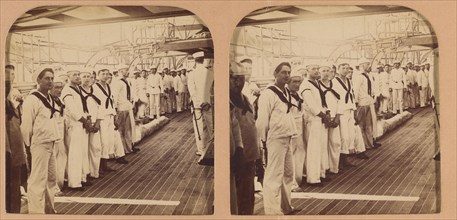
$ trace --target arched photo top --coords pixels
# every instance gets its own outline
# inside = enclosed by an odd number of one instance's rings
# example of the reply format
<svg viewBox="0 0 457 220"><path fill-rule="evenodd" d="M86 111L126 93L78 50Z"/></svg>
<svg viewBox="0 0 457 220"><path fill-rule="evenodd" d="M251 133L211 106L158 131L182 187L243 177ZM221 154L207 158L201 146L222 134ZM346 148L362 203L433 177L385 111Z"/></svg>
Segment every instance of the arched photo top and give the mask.
<svg viewBox="0 0 457 220"><path fill-rule="evenodd" d="M16 66L16 83L31 83L32 73L43 66L50 66L54 69L64 69L69 66L112 69L119 64L129 65L130 71L142 69L149 69L153 66L160 68L168 67L174 69L187 66L187 60L191 60L193 52L204 51L208 58L213 58L213 42L209 30L203 21L192 12L182 8L166 6L142 6L138 5L126 6L117 6L113 5L101 6L84 5L74 6L43 6L31 9L18 18L11 26L6 45L7 51L6 62Z"/></svg>

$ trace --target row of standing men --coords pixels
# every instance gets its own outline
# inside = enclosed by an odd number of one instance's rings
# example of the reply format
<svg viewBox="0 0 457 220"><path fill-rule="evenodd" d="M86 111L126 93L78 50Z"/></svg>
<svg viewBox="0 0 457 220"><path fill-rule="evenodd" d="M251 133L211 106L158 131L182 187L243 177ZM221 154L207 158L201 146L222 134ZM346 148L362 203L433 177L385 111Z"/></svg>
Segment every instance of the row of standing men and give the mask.
<svg viewBox="0 0 457 220"><path fill-rule="evenodd" d="M165 103L163 110L171 114L175 105L178 112L186 109L185 98L182 85L168 86L166 77L169 73L167 67L163 70L161 78L157 82L160 90L159 97L159 104L151 103L139 96L156 97L154 84L159 74L152 70L152 74L148 77L143 76L142 80L130 78L127 65L117 68L117 76L112 74L108 69L101 69L96 72L91 69L72 69L60 74L54 74L53 69L47 68L33 74L32 79L38 86L27 95L23 101L17 96L10 96L11 84L14 79L14 66L6 65L7 93L7 154L10 159L7 163L8 168L7 187L9 207L8 212L16 213L20 211L21 201L20 185L27 189L28 209L29 213L55 213L54 204L54 196L62 194L61 190L65 187L71 190L81 191L92 184L91 180L100 178L115 170L108 165L110 159L127 165L126 154L139 152L139 148L133 144L138 141L138 137L135 124L137 120L146 117L144 107L151 107L149 117L157 118L165 112L159 112L160 102ZM200 70L208 70L203 65L203 54L199 53L194 56L196 61L195 76L188 78L190 97L201 104L191 110L196 114L205 115L210 102L209 85L207 94L200 87L201 78L212 80L208 76L213 72ZM200 165L207 165L212 156L207 153L209 147L213 147L212 125L208 129L206 116L194 120L194 127L203 124L197 142ZM145 81L146 90L138 84ZM20 103L16 106L12 101L16 101ZM180 88L174 93L174 88Z"/></svg>
<svg viewBox="0 0 457 220"><path fill-rule="evenodd" d="M402 101L404 92L409 99L413 94L414 81L410 80L404 69L400 67L400 61L394 61L392 70L390 65L379 65L377 73L371 71L371 63L366 59L361 59L355 70L347 63L340 63L337 67L330 63L292 66L289 62L282 62L273 66L274 83L269 85L262 91L253 83L249 81L252 68L251 58L241 57L237 62L232 61L230 66L231 160L231 179L232 183L231 204L233 214L253 214L254 206L254 177L257 173L258 178L263 184L263 201L265 214L275 215L290 214L297 211L291 206L291 192L303 192L302 186L307 185L320 187L326 182L331 181L331 176L355 166L348 159L349 154L353 154L359 159L370 159L365 153L367 149L376 149L382 145L376 142L377 133L377 108L379 113L401 113L404 108ZM432 76L431 82L424 85L420 79L418 85L421 96L420 106L425 106L427 91L434 91L429 86L434 84ZM420 72L416 69L407 69L411 76L413 71ZM420 78L424 79L423 73L416 73ZM388 107L390 102L392 107Z"/></svg>

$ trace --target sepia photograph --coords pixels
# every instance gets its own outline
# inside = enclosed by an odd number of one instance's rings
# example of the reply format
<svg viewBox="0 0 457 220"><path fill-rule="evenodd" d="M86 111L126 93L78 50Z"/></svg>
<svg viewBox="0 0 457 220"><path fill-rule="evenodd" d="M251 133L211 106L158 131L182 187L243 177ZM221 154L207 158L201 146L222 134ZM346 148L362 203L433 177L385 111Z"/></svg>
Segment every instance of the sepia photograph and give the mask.
<svg viewBox="0 0 457 220"><path fill-rule="evenodd" d="M55 5L36 7L27 11L14 22L7 34L5 49L5 115L6 160L4 160L6 194L2 203L6 203L6 212L16 214L109 215L212 215L214 211L214 53L212 36L206 24L190 11L178 7L156 6L123 6Z"/></svg>
<svg viewBox="0 0 457 220"><path fill-rule="evenodd" d="M240 20L231 39L229 68L230 144L230 210L232 215L365 215L398 214L433 214L441 212L441 195L439 138L440 124L439 120L440 106L438 90L439 68L439 47L435 31L426 18L411 8L393 5L298 5L294 6L273 6L255 10Z"/></svg>

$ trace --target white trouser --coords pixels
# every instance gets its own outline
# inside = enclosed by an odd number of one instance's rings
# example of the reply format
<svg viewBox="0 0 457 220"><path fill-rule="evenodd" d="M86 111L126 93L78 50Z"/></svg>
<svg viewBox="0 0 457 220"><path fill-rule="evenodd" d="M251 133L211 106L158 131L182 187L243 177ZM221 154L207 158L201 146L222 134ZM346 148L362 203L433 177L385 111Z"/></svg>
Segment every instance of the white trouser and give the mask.
<svg viewBox="0 0 457 220"><path fill-rule="evenodd" d="M399 110L401 114L403 111L403 89L393 89L393 112L395 113Z"/></svg>
<svg viewBox="0 0 457 220"><path fill-rule="evenodd" d="M193 109L192 112L192 120L193 122L194 132L196 140L197 152L200 154L204 153L203 152L204 144L203 140L204 136L203 115L202 117L201 109Z"/></svg>
<svg viewBox="0 0 457 220"><path fill-rule="evenodd" d="M426 89L424 86L420 91L419 89L420 97L420 106L423 107L425 106L426 98Z"/></svg>
<svg viewBox="0 0 457 220"><path fill-rule="evenodd" d="M55 142L48 142L50 143L36 144L32 144L30 148L32 158L32 167L27 186L28 208L29 214L51 214L55 213L54 204L54 200L56 181L56 160L54 152Z"/></svg>
<svg viewBox="0 0 457 220"><path fill-rule="evenodd" d="M366 151L365 141L364 143L362 132L360 126L356 125L354 125L353 128L354 129L353 132L355 138L353 140L353 146L355 146L355 149L356 153L361 153Z"/></svg>
<svg viewBox="0 0 457 220"><path fill-rule="evenodd" d="M99 177L99 171L101 156L101 148L102 150L101 143L100 132L96 132L98 133L90 133L88 138L89 148L89 164L90 176L97 178Z"/></svg>
<svg viewBox="0 0 457 220"><path fill-rule="evenodd" d="M78 121L69 122L68 134L69 136L68 166L68 187L74 188L81 187L81 181L86 182L86 175L83 164L87 161L88 164L88 156L87 152L88 146L88 135L84 129L82 124ZM87 160L83 159L83 155L87 155ZM84 148L85 150L86 154L84 154Z"/></svg>
<svg viewBox="0 0 457 220"><path fill-rule="evenodd" d="M287 138L269 139L266 141L268 163L265 172L263 191L264 210L266 215L277 215L286 214L292 211L291 200L291 193L293 182L294 182L293 159L291 148L291 137L285 137Z"/></svg>
<svg viewBox="0 0 457 220"><path fill-rule="evenodd" d="M183 93L177 92L176 93L176 106L177 112L181 112L183 107L182 104L182 99Z"/></svg>
<svg viewBox="0 0 457 220"><path fill-rule="evenodd" d="M202 128L203 134L204 132L203 139L203 148L201 152L202 155L200 157L198 161L200 161L205 158L214 158L214 137L212 109L207 110L209 111L200 111L202 115L204 128Z"/></svg>
<svg viewBox="0 0 457 220"><path fill-rule="evenodd" d="M329 170L334 173L338 173L339 160L340 156L341 146L340 127L335 127L337 128L329 128L328 131L328 158Z"/></svg>
<svg viewBox="0 0 457 220"><path fill-rule="evenodd" d="M353 146L355 136L354 135L354 126L355 122L354 115L354 111L351 109L349 109L344 111L342 115L340 117L340 123L339 127L341 140L341 149L340 153L343 154L349 154L349 151L353 149L354 145Z"/></svg>
<svg viewBox="0 0 457 220"><path fill-rule="evenodd" d="M113 153L115 158L119 158L125 156L125 150L121 136L121 133L117 130L115 130L113 134L114 144L114 151Z"/></svg>
<svg viewBox="0 0 457 220"><path fill-rule="evenodd" d="M325 177L325 166L322 165L326 162L322 160L325 159L323 151L327 152L327 138L324 125L322 122L320 117L315 116L306 121L306 129L308 139L306 153L306 174L308 183L320 183L320 177ZM328 152L326 156L328 157ZM328 158L327 162L328 165Z"/></svg>
<svg viewBox="0 0 457 220"><path fill-rule="evenodd" d="M381 111L384 113L388 112L388 108L389 104L391 98L389 97L384 97L381 102Z"/></svg>
<svg viewBox="0 0 457 220"><path fill-rule="evenodd" d="M160 117L160 94L150 94L149 98L150 106L149 104L150 112L150 116L157 115L155 116Z"/></svg>
<svg viewBox="0 0 457 220"><path fill-rule="evenodd" d="M292 137L291 151L292 151L294 163L293 162L294 168L294 176L295 180L294 184L294 188L299 187L302 181L303 175L303 171L306 154L305 146L303 136L303 134L301 134L296 136Z"/></svg>
<svg viewBox="0 0 457 220"><path fill-rule="evenodd" d="M101 158L105 159L109 159L109 155L114 153L114 116L112 115L107 115L105 118L100 121L100 130L98 133L100 134L101 150Z"/></svg>
<svg viewBox="0 0 457 220"><path fill-rule="evenodd" d="M67 158L68 160L67 154L67 150L66 148L63 140L59 141L56 141L55 144L54 150L54 154L56 158L56 182L58 189L55 190L59 192L62 188L64 183L65 174L67 163Z"/></svg>

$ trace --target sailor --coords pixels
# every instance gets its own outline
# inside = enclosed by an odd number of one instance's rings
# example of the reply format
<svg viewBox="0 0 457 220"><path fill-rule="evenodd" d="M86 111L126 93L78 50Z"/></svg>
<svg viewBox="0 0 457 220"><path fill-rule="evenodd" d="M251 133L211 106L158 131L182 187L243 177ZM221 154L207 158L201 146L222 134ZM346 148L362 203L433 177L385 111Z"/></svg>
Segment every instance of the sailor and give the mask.
<svg viewBox="0 0 457 220"><path fill-rule="evenodd" d="M5 184L6 188L5 195L5 204L7 213L20 213L21 207L21 185L26 184L26 179L21 176L26 170L26 156L25 152L24 141L22 137L20 125L21 117L19 114L18 108L16 108L11 100L8 97L5 104L5 136L6 144L5 142L6 151ZM14 72L6 70L5 75L5 86L6 98L9 94L12 81L14 81ZM4 68L8 70L8 65ZM14 71L14 67L11 67Z"/></svg>
<svg viewBox="0 0 457 220"><path fill-rule="evenodd" d="M138 106L136 118L141 119L145 118L146 116L146 110L148 107L149 99L147 96L147 74L146 70L142 70L139 77L135 79L136 89L136 95L138 98Z"/></svg>
<svg viewBox="0 0 457 220"><path fill-rule="evenodd" d="M252 71L252 67L253 63L251 58L245 56L241 56L243 57L238 58L238 62L242 64L244 69L245 69L246 74L245 76L246 82L243 89L243 94L247 96L253 106L260 94L260 90L257 85L253 82L251 82Z"/></svg>
<svg viewBox="0 0 457 220"><path fill-rule="evenodd" d="M408 96L407 102L408 100L408 108L413 109L417 107L418 101L418 91L417 74L412 63L413 62L408 62L407 65L407 69L406 76L408 89L407 98Z"/></svg>
<svg viewBox="0 0 457 220"><path fill-rule="evenodd" d="M94 96L100 100L100 105L98 105L97 117L95 121L94 127L99 131L100 137L101 146L99 174L105 174L108 172L116 171L108 165L108 159L110 159L110 154L114 154L121 158L125 155L123 146L121 145L115 145L114 138L115 130L114 119L116 114L114 101L111 87L108 83L110 77L110 73L108 69L102 69L98 71L98 81L93 87L93 92ZM118 146L118 148L114 147Z"/></svg>
<svg viewBox="0 0 457 220"><path fill-rule="evenodd" d="M292 70L289 82L287 83L287 87L290 91L291 98L291 102L293 106L290 111L293 115L296 127L297 133L292 139L291 150L293 155L294 173L294 182L292 192L297 192L301 191L300 185L302 184L303 175L304 171L304 164L306 155L306 151L303 132L304 128L303 123L303 99L298 92L301 84L303 80L303 69L297 68L292 69Z"/></svg>
<svg viewBox="0 0 457 220"><path fill-rule="evenodd" d="M99 118L98 115L99 106L102 104L100 99L94 94L94 87L95 79L93 78L92 69L86 69L81 71L82 85L81 90L86 101L88 110L91 117L91 126L88 132L88 155L89 169L88 178L95 179L99 178L99 172L101 157L101 142L100 137L99 126L95 126L97 119Z"/></svg>
<svg viewBox="0 0 457 220"><path fill-rule="evenodd" d="M87 180L86 176L89 171L88 164L88 133L90 129L92 119L90 118L86 100L84 98L80 87L81 83L80 71L71 68L68 72L70 82L64 88L62 92L62 99L66 107L65 113L67 125L66 131L67 139L69 144L68 149L68 187L73 190L77 190L81 191L84 190L84 185L92 185Z"/></svg>
<svg viewBox="0 0 457 220"><path fill-rule="evenodd" d="M391 70L390 81L389 85L392 90L393 110L394 113L398 114L403 113L403 96L404 98L403 92L406 92L407 87L406 80L406 75L404 71L400 66L401 61L397 60L393 62L393 69Z"/></svg>
<svg viewBox="0 0 457 220"><path fill-rule="evenodd" d="M428 85L429 85L427 89L426 102L429 106L431 98L432 97L434 96L434 71L433 67L431 68L430 64L427 60L425 63L425 67L424 72L425 72L428 79Z"/></svg>
<svg viewBox="0 0 457 220"><path fill-rule="evenodd" d="M327 106L323 92L318 82L321 76L319 70L319 65L315 64L306 64L308 79L303 81L300 87L300 93L304 100L305 137L307 141L306 158L306 168L307 184L314 186L323 186L322 182L326 180L326 169L328 169L328 154L326 157L323 152L327 152L327 140L328 138L325 131L325 126L330 123L330 116L326 114Z"/></svg>
<svg viewBox="0 0 457 220"><path fill-rule="evenodd" d="M154 119L160 117L160 98L162 91L163 85L161 84L162 82L161 77L157 72L157 68L151 68L151 73L148 77L147 82L147 91L146 95L149 97L150 117L153 116Z"/></svg>
<svg viewBox="0 0 457 220"><path fill-rule="evenodd" d="M54 74L52 69L47 68L33 75L33 80L38 83L38 90L34 92L24 100L21 129L23 139L26 146L30 146L32 158L32 168L28 183L27 195L28 199L28 209L30 214L51 214L55 213L54 204L54 197L56 182L56 164L54 152L55 143L60 139L59 134L57 121L54 116L55 112L55 103L48 93L52 87L53 83ZM79 185L81 183L79 178Z"/></svg>
<svg viewBox="0 0 457 220"><path fill-rule="evenodd" d="M175 95L176 109L178 113L182 111L183 107L182 105L183 93L184 86L181 79L180 74L181 76L181 69L173 74L173 86L175 90Z"/></svg>
<svg viewBox="0 0 457 220"><path fill-rule="evenodd" d="M230 67L230 107L233 112L233 115L239 123L239 127L241 134L243 144L236 147L232 161L232 167L235 167L234 171L236 188L238 213L240 215L252 215L254 212L254 204L255 200L254 195L255 189L254 185L255 169L255 161L260 158L260 154L254 116L254 109L247 97L241 92L245 83L245 75L246 73L241 63L231 62Z"/></svg>
<svg viewBox="0 0 457 220"><path fill-rule="evenodd" d="M294 209L291 205L291 192L294 180L293 159L291 148L292 137L297 133L294 119L290 110L292 109L290 91L285 87L290 78L291 66L288 62L282 62L277 65L272 66L275 82L261 93L258 103L258 117L256 123L256 127L262 144L267 152L267 157L265 175L263 183L263 196L265 215L281 215L293 213Z"/></svg>
<svg viewBox="0 0 457 220"><path fill-rule="evenodd" d="M178 111L177 110L177 89L179 88L175 87L175 83L176 75L177 75L175 70L172 70L169 75L169 79L168 77L170 90L169 96L170 98L172 112ZM178 86L177 84L176 86Z"/></svg>
<svg viewBox="0 0 457 220"><path fill-rule="evenodd" d="M325 63L321 64L319 70L321 74L321 78L319 81L319 83L323 92L327 106L327 111L331 117L332 121L329 125L325 127L325 133L327 133L327 149L323 148L324 155L326 152L328 156L328 167L330 173L337 174L339 170L339 165L341 146L341 141L339 124L340 122L341 112L338 104L341 98L335 89L339 85L334 85L335 81L331 80L335 77L333 71L331 70L333 65Z"/></svg>
<svg viewBox="0 0 457 220"><path fill-rule="evenodd" d="M164 89L164 109L163 107L164 112L171 113L173 112L173 106L171 94L172 94L172 77L170 76L170 72L168 68L164 68L162 74L162 78Z"/></svg>
<svg viewBox="0 0 457 220"><path fill-rule="evenodd" d="M135 124L133 113L133 106L134 100L136 100L134 91L131 83L128 79L129 75L128 66L124 65L120 65L117 69L118 69L120 79L113 83L112 88L116 111L116 122L115 126L118 127L124 148L125 154L131 153L135 153L140 150L136 148L133 145L134 126Z"/></svg>
<svg viewBox="0 0 457 220"><path fill-rule="evenodd" d="M426 74L421 68L420 64L417 63L415 66L415 69L417 76L418 87L420 96L420 107L425 107L426 99L426 89L429 85L428 84L428 77Z"/></svg>
<svg viewBox="0 0 457 220"><path fill-rule="evenodd" d="M67 167L68 157L68 151L67 153L68 146L65 142L65 129L66 129L64 113L65 113L65 106L61 98L62 91L65 85L64 78L59 76L60 75L55 75L52 88L49 93L55 104L55 109L56 111L54 115L58 125L59 136L59 140L55 142L54 153L56 157L56 182L55 195L59 196L63 194L61 191L64 185L64 180Z"/></svg>
<svg viewBox="0 0 457 220"><path fill-rule="evenodd" d="M381 145L375 142L374 139L376 132L376 126L374 123L375 120L373 114L375 114L374 105L374 97L375 97L373 89L374 83L373 78L369 74L371 67L370 61L365 58L361 58L359 61L359 65L361 73L353 76L353 80L354 98L357 111L356 121L357 121L360 127L362 132L365 145L367 149L371 149L375 147L379 147Z"/></svg>
<svg viewBox="0 0 457 220"><path fill-rule="evenodd" d="M183 85L182 106L184 110L188 110L189 108L189 97L188 84L187 75L187 71L184 67L181 71L181 80Z"/></svg>
<svg viewBox="0 0 457 220"><path fill-rule="evenodd" d="M207 68L204 63L204 52L197 52L192 55L195 59L196 67L188 77L188 87L193 107L193 116L195 123L194 129L197 136L197 143L198 153L202 155L198 160L199 164L204 165L211 165L215 162L213 157L210 153L214 148L214 139L213 120L211 102L211 86L213 83L214 75L211 69ZM204 141L203 142L199 149L199 143L200 139Z"/></svg>

